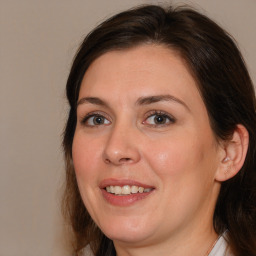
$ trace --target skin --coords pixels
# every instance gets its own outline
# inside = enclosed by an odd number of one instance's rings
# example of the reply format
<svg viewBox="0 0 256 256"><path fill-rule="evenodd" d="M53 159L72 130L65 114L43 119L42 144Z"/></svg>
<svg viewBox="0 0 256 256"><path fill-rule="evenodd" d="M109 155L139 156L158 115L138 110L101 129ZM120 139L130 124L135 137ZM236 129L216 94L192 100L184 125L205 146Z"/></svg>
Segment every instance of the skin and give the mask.
<svg viewBox="0 0 256 256"><path fill-rule="evenodd" d="M155 45L143 45L127 50L107 52L93 62L85 74L80 90L77 111L77 124L74 137L72 151L77 180L80 192L85 205L91 216L100 229L113 241L118 255L166 255L170 256L195 255L207 255L217 237L214 231L212 222L214 209L220 188L220 182L215 179L224 157L224 151L215 138L209 122L207 111L194 80L184 62L175 52L163 46ZM101 182L107 179L115 179L119 180L128 179L146 184L155 189L147 197L127 206L118 206L110 204L103 196L100 187ZM142 102L142 98L160 95L171 95L172 99L162 99L153 103L149 100ZM95 125L93 116L84 120L86 116L95 114L101 117L102 123ZM155 123L155 109L161 117L165 117L163 124ZM97 98L105 103L97 101L85 100L89 97Z"/></svg>

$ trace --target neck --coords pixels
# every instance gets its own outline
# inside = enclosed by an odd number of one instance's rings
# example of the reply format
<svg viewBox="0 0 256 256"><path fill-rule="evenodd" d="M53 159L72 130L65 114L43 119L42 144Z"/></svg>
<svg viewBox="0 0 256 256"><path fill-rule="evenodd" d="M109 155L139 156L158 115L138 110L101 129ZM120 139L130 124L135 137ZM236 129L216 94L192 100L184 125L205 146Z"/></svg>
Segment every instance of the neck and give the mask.
<svg viewBox="0 0 256 256"><path fill-rule="evenodd" d="M131 244L116 242L114 242L115 248L118 256L144 256L142 255L153 256L157 255L166 256L185 256L190 255L207 256L212 249L218 237L213 228L206 231L200 232L196 232L188 234L181 234L175 238L170 238L157 243L151 243Z"/></svg>

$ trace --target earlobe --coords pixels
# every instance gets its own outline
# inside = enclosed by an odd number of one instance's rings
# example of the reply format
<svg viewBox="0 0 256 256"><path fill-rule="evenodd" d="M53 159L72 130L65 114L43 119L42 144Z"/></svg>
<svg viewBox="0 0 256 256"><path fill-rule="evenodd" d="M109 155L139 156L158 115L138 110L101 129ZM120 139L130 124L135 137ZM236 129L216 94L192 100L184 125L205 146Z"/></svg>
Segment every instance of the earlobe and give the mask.
<svg viewBox="0 0 256 256"><path fill-rule="evenodd" d="M249 140L249 135L247 130L244 126L239 124L236 128L233 134L232 139L223 143L224 156L220 161L217 172L216 173L215 180L219 181L220 182L225 181L233 177L239 172L242 167L244 163L248 148Z"/></svg>

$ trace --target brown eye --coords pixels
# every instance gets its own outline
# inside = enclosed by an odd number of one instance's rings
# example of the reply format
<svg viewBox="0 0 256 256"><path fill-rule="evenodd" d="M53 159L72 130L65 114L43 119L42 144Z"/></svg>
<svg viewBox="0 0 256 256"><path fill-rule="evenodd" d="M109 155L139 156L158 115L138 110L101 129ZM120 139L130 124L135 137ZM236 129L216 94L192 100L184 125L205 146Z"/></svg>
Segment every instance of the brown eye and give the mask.
<svg viewBox="0 0 256 256"><path fill-rule="evenodd" d="M165 119L167 119L166 116L160 115L155 115L154 120L155 124L165 124L167 120Z"/></svg>
<svg viewBox="0 0 256 256"><path fill-rule="evenodd" d="M95 126L106 125L110 124L110 121L108 119L101 115L91 115L87 117L86 117L84 121L83 119L83 123L87 126Z"/></svg>
<svg viewBox="0 0 256 256"><path fill-rule="evenodd" d="M172 117L164 113L154 113L147 117L147 119L142 123L149 125L156 126L160 126L167 125L171 124L175 122L175 119Z"/></svg>
<svg viewBox="0 0 256 256"><path fill-rule="evenodd" d="M95 125L99 125L104 124L104 119L106 119L100 116L95 116L93 119L94 126Z"/></svg>

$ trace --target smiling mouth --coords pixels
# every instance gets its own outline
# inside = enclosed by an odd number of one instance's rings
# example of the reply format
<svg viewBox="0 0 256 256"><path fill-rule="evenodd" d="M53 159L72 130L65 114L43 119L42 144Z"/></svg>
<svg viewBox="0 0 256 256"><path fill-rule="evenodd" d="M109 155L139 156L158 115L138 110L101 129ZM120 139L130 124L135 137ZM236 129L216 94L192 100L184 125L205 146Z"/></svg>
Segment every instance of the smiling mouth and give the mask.
<svg viewBox="0 0 256 256"><path fill-rule="evenodd" d="M112 194L122 196L136 194L148 193L152 191L154 189L152 188L146 188L139 186L134 185L130 186L131 185L117 186L113 186L109 185L111 186L106 186L105 189L107 192Z"/></svg>

